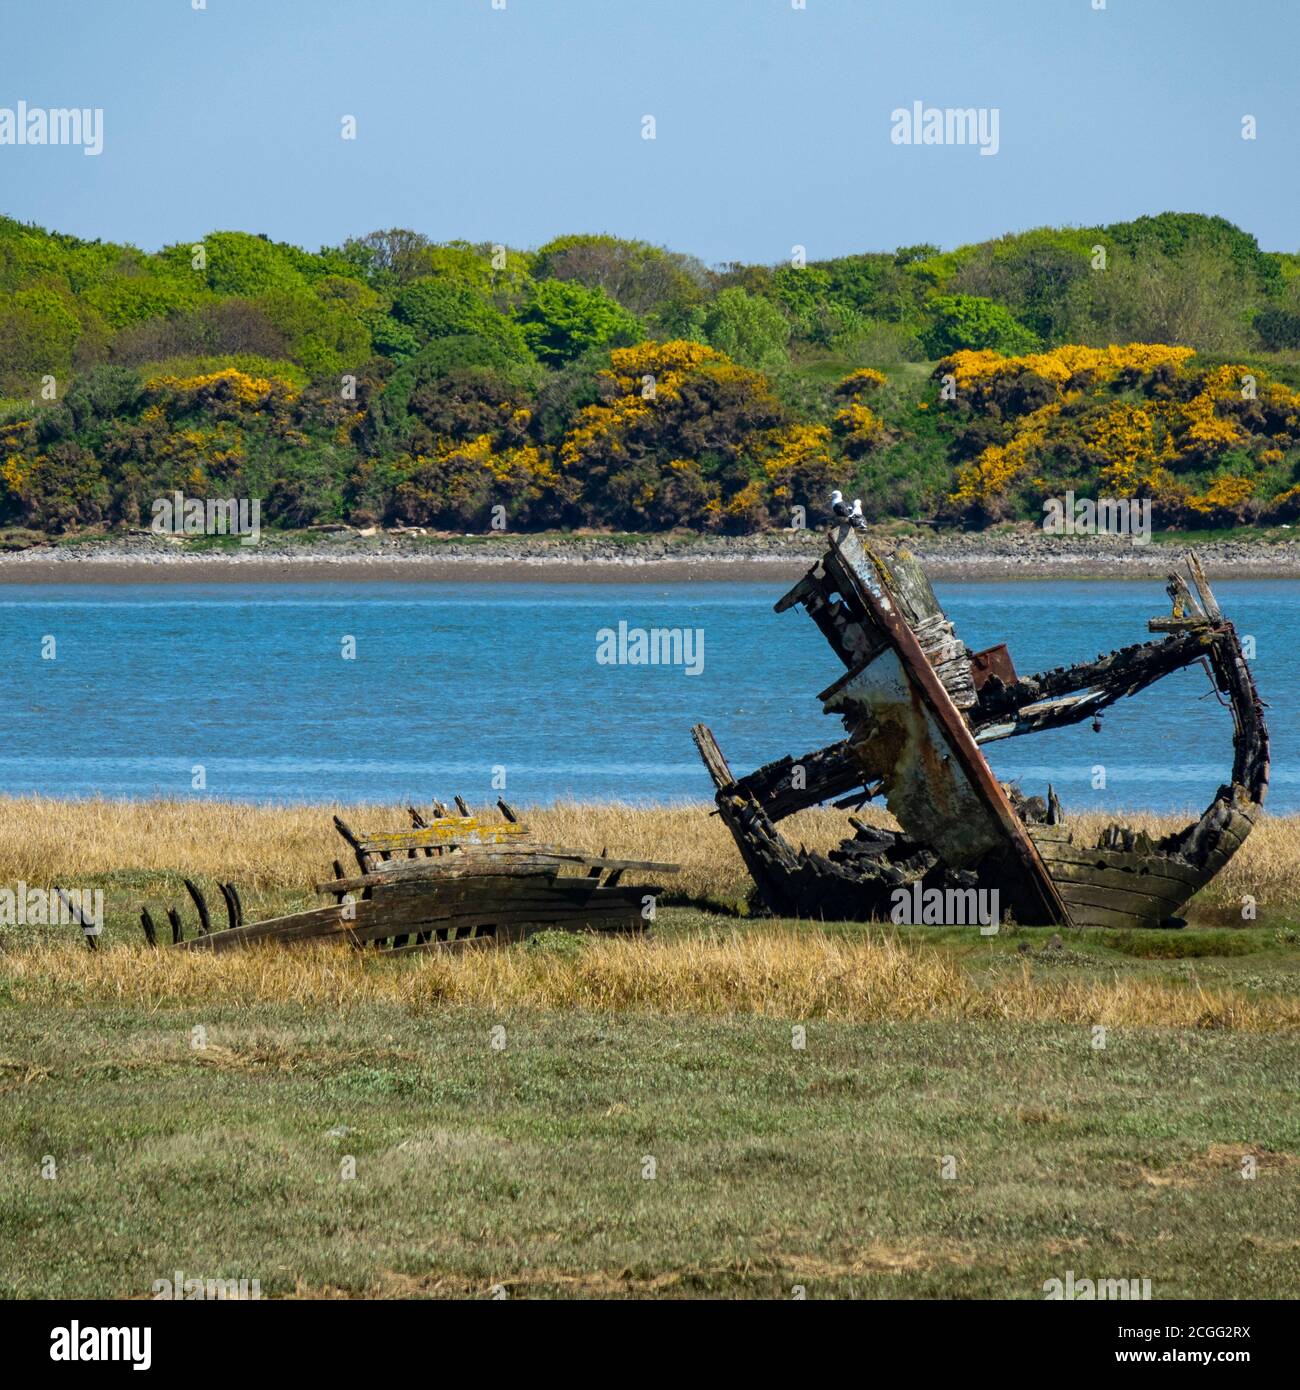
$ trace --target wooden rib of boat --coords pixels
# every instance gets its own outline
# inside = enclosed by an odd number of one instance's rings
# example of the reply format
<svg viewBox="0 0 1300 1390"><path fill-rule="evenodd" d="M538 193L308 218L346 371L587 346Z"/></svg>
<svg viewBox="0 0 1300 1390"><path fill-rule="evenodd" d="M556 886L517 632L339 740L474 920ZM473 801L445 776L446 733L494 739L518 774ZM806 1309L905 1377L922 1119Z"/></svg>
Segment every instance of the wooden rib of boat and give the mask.
<svg viewBox="0 0 1300 1390"><path fill-rule="evenodd" d="M317 891L334 899L332 904L264 921L245 922L239 895L232 884L219 884L227 913L227 926L215 930L205 897L194 880L183 880L200 918L198 933L187 938L177 909L167 910L175 948L217 952L264 943L298 944L334 940L398 955L425 950L454 951L509 944L544 930L641 935L647 928L646 903L663 891L656 885L622 882L626 872L676 873L678 865L615 858L533 841L508 804L499 801L504 819L483 822L457 797L458 816L436 802L432 819L409 807L413 826L406 830L357 832L336 816L334 826L356 856L358 872L349 875L336 859L333 878L317 883ZM158 931L147 906L140 919L149 944L158 945Z"/></svg>
<svg viewBox="0 0 1300 1390"><path fill-rule="evenodd" d="M1185 555L1186 572L1168 577L1173 613L1148 624L1160 638L1027 678L1018 677L1004 645L970 654L940 608L922 568L906 550L884 553L868 547L853 524L832 528L824 556L775 607L804 607L847 669L820 697L825 712L841 716L847 738L801 758L785 757L737 780L707 726L692 731L715 787L716 803L767 906L776 913L853 920L886 917L899 887L996 888L1002 906L1023 924L1123 927L1178 925L1180 908L1235 854L1261 811L1269 780L1268 741L1262 706L1236 631L1222 613L1194 552ZM1089 720L1175 671L1199 662L1232 715L1234 759L1231 776L1198 821L1159 841L1116 824L1087 844L1070 828L1051 787L1044 801L998 783L982 752L983 744ZM827 801L859 807L879 796L902 829L894 833L853 822L856 834L826 856L795 848L776 828L782 817Z"/></svg>

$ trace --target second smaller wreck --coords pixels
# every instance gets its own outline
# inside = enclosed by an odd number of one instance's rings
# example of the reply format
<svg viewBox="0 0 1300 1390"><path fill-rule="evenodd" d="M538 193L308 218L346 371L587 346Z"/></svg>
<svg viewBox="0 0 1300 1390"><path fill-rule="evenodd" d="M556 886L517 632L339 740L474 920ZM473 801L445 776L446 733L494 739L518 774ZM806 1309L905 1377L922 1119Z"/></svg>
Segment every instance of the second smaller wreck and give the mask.
<svg viewBox="0 0 1300 1390"><path fill-rule="evenodd" d="M227 913L227 926L215 930L203 891L189 878L184 883L199 916L198 932L187 937L177 908L167 910L173 948L219 952L269 942L292 945L331 940L394 954L490 947L521 941L542 930L641 935L647 928L646 902L662 892L658 885L622 882L626 873L676 873L678 865L616 858L534 841L508 805L501 801L502 820L482 821L457 797L458 816L436 804L431 820L412 807L410 829L358 832L336 817L335 828L356 856L357 872L350 873L335 859L332 876L315 886L331 903L278 918L245 922L241 899L233 884L219 884ZM141 909L141 923L149 944L158 945L159 930L147 906Z"/></svg>

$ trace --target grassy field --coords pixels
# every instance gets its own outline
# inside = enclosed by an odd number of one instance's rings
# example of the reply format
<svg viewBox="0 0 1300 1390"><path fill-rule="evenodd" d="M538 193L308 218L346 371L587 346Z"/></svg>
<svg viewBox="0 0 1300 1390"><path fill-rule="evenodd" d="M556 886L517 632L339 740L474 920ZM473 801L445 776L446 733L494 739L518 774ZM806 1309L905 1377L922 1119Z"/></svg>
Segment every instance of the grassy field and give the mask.
<svg viewBox="0 0 1300 1390"><path fill-rule="evenodd" d="M684 866L646 943L549 938L506 952L379 961L345 949L255 951L208 959L144 949L135 923L139 901L185 904L179 875L234 878L253 917L305 904L339 848L325 808L266 810L198 803L141 805L0 801L0 883L104 888L107 923L101 951L89 953L63 928L0 928L0 1296L148 1296L153 1281L174 1276L258 1279L264 1296L485 1296L1040 1297L1047 1278L1150 1278L1154 1297L1295 1297L1300 1288L1300 1117L1294 1079L1300 1066L1300 824L1269 819L1180 930L1126 934L843 926L771 921L749 913L745 874L725 832L704 806L665 811L560 806L527 816L538 835L612 853L677 860ZM804 815L793 832L812 846L838 838L839 817ZM347 808L356 827L399 825L398 810ZM1259 901L1259 920L1243 924L1238 905L1247 892Z"/></svg>

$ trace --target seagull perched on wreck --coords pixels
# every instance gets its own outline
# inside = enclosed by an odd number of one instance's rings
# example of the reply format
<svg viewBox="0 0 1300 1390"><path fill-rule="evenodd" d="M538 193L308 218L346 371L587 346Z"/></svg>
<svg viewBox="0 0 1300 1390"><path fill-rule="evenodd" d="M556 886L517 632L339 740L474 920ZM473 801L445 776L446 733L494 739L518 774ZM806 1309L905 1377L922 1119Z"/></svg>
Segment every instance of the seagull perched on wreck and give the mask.
<svg viewBox="0 0 1300 1390"><path fill-rule="evenodd" d="M842 492L838 490L833 490L831 494L831 509L836 516L846 520L850 515L850 508L845 504Z"/></svg>

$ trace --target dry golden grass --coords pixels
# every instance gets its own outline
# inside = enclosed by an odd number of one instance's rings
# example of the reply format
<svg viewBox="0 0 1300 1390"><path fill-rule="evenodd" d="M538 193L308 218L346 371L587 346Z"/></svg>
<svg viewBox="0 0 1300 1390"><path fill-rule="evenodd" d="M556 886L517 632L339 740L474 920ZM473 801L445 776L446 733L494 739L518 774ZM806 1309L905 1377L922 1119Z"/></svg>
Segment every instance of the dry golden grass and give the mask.
<svg viewBox="0 0 1300 1390"><path fill-rule="evenodd" d="M1270 1031L1300 1031L1300 1000L1125 976L1106 981L1037 976L1032 968L979 976L948 953L918 949L877 934L855 940L751 928L743 934L650 941L590 941L576 954L522 949L377 961L347 949L263 950L215 956L114 946L95 953L57 946L9 952L2 962L13 1001L54 1004L287 1003L344 1008L374 1001L419 1010L440 1005L594 1011L756 1015L845 1021L998 1019ZM177 871L231 879L250 888L309 890L344 849L330 822L335 811L361 830L405 825L405 808L366 806L259 807L215 802L120 802L0 799L0 883L73 881L116 871ZM536 838L629 857L677 861L684 869L671 885L693 899L739 900L750 884L733 842L706 805L659 808L564 803L530 812L525 818ZM1296 819L1268 819L1203 900L1226 907L1248 891L1263 903L1300 902ZM807 812L784 823L791 839L826 849L846 831L845 817L832 812ZM1165 834L1177 824L1172 818L1142 818L1142 826ZM1104 819L1095 815L1075 822L1081 834L1096 835Z"/></svg>
<svg viewBox="0 0 1300 1390"><path fill-rule="evenodd" d="M0 799L0 881L51 884L119 870L166 870L232 880L242 887L308 890L327 873L332 858L350 859L330 820L336 812L358 830L401 828L409 823L405 807L321 805L306 807L270 807L211 801L73 801L21 796ZM745 896L750 882L730 835L707 803L649 809L617 804L582 805L569 802L529 811L523 818L537 839L620 856L678 862L683 870L666 885L689 898L735 902ZM1214 909L1238 905L1243 893L1273 907L1300 902L1300 817L1266 817L1225 871L1197 897L1195 904ZM825 850L849 832L846 815L828 810L805 812L782 823L783 832L794 842ZM1134 816L1126 823L1164 835L1186 823L1182 817ZM1092 813L1071 819L1070 824L1080 838L1093 840L1110 818ZM862 818L881 824L893 824L886 815L867 811Z"/></svg>
<svg viewBox="0 0 1300 1390"><path fill-rule="evenodd" d="M449 1006L556 1011L762 1016L854 1022L919 1020L1057 1022L1091 1025L1231 1029L1249 1032L1300 1031L1300 1000L1129 976L1104 981L1038 978L1027 964L1001 977L977 977L945 953L917 949L884 936L858 941L808 934L754 931L720 937L670 940L590 939L574 953L529 949L422 954L386 962L345 947L267 948L217 955L120 946L92 953L71 945L32 948L3 957L4 986L13 1003L76 1007L101 1004L136 1006L286 1004L344 1009L378 1002L417 1011Z"/></svg>

